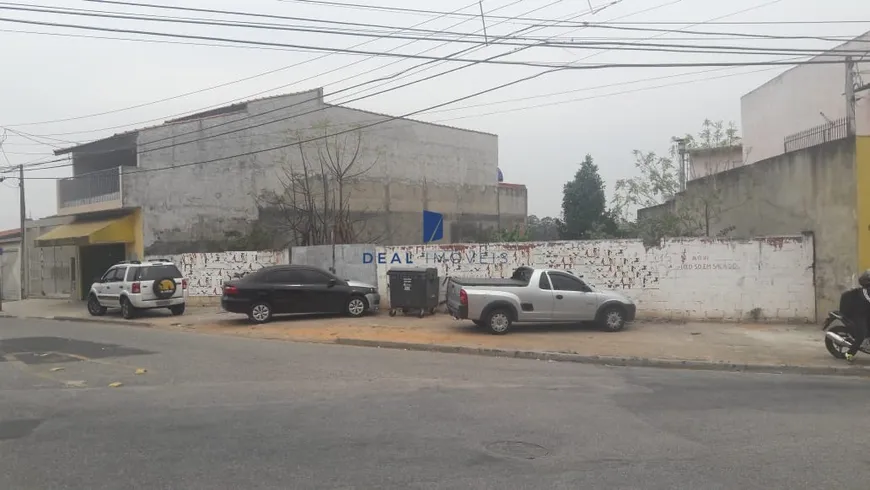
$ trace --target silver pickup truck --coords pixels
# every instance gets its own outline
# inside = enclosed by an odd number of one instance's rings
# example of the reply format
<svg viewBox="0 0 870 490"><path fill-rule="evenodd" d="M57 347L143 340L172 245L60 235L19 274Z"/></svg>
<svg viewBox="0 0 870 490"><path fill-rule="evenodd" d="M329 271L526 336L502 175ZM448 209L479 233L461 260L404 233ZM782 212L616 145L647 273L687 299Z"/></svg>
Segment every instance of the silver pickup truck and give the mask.
<svg viewBox="0 0 870 490"><path fill-rule="evenodd" d="M616 292L597 289L582 279L562 270L549 270L520 267L515 270L510 279L474 278L450 278L447 287L447 309L455 319L471 319L476 325L487 328L492 334L506 334L514 322L571 323L594 321L601 325L605 330L615 332L623 329L626 323L635 320L636 306L633 301Z"/></svg>

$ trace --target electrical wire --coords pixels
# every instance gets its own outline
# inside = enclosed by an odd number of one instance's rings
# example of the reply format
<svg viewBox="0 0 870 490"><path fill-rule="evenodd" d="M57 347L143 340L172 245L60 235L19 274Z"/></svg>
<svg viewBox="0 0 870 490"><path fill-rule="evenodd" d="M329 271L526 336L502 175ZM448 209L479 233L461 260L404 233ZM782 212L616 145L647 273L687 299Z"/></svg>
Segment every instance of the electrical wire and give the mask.
<svg viewBox="0 0 870 490"><path fill-rule="evenodd" d="M524 36L519 37L499 36L489 36L479 33L457 32L446 30L419 29L413 27L403 28L393 25L350 22L304 17L298 17L247 12L211 9L110 0L84 0L95 3L194 12L276 19L301 21L326 24L349 25L364 27L377 27L393 31L400 29L406 32L417 32L429 34L455 35L461 38L469 38L473 37L484 38L488 37L494 40L505 39L517 39L529 41L536 41L541 40ZM834 42L840 42L849 38L845 36L834 37L826 36L788 35L695 31L616 26L603 23L588 22L583 24L584 27L591 27L616 30L659 32L683 32L701 35L700 40L705 36L716 35L735 37L754 39L789 40L820 40ZM554 19L549 22L555 24L561 23L562 19ZM467 14L473 18L477 14ZM550 39L559 39L554 37Z"/></svg>
<svg viewBox="0 0 870 490"><path fill-rule="evenodd" d="M252 76L213 86L179 95L150 102L108 111L70 118L58 119L50 121L33 122L20 124L13 124L10 126L16 126L37 125L75 120L121 112L173 100L190 95L197 94L245 81L298 67L311 62L326 58L336 53L328 53L318 57L289 65ZM417 27L439 19L441 17L437 17L414 24L411 28ZM378 39L374 39L352 46L352 48L360 47L372 43ZM263 91L252 95L231 101L233 102L247 98L251 98L269 91ZM473 6L477 2L473 2L468 5L456 10L457 12ZM220 107L228 103L223 103L217 105L208 107L207 109ZM134 125L157 121L155 119L141 123L134 123ZM189 115L206 109L200 109L192 113L184 113ZM169 117L178 117L184 114L177 114ZM286 85L279 87L283 89ZM305 50L309 52L312 50Z"/></svg>
<svg viewBox="0 0 870 490"><path fill-rule="evenodd" d="M287 2L320 5L361 10L375 10L403 14L429 14L444 13L433 10L397 7L322 0L278 0L283 2ZM792 24L857 24L861 23L870 24L870 20L861 20L849 19L847 20L824 20L794 21L741 21L719 22L706 22L712 24L743 25L769 25ZM678 25L691 24L698 21L640 21L636 22L612 22L613 24ZM514 23L533 22L531 23L552 22L552 19L517 17L510 22ZM571 27L582 27L582 23L573 23L569 21L561 21L560 25ZM454 16L467 16L480 17L474 14L458 14ZM487 16L493 18L500 18L497 16Z"/></svg>
<svg viewBox="0 0 870 490"><path fill-rule="evenodd" d="M367 124L325 135L294 142L247 152L235 155L196 162L193 162L150 169L142 169L125 173L125 175L132 174L173 169L243 157L266 152L278 150L349 133L355 131L359 131L398 119L406 119L421 113L442 108L448 105L466 100L510 86L537 78L544 75L566 70L569 68L562 67L548 70L468 95L429 107L398 116L387 116L383 119ZM34 179L57 180L57 177L30 177ZM796 62L792 61L787 64L824 64L809 62ZM67 164L47 168L59 168L71 166L71 164ZM450 118L450 120L458 120L466 117ZM69 178L78 178L82 176L75 176ZM100 172L95 172L88 175L92 175Z"/></svg>
<svg viewBox="0 0 870 490"><path fill-rule="evenodd" d="M272 110L243 118L237 119L235 120L217 124L204 129L211 129L215 127L221 126L232 123L235 123L243 119L249 119L254 117L258 117L274 112L287 109L304 104L310 102L315 101L319 99L319 97L315 97L310 99L304 100L300 102L292 104L288 106L279 107ZM367 81L347 88L342 90L349 90L363 86L367 84L376 82L400 75L405 72L404 71L391 75L388 77L372 80ZM172 139L179 136L183 136L184 134L180 135L175 135L170 138L164 138L161 140L157 140L152 143L169 139ZM507 5L508 6L518 3L523 0L517 0L512 3ZM477 63L472 63L472 65L468 65L464 67L460 67L459 69L467 68L465 67L472 66ZM349 77L337 82L338 83L353 78ZM442 75L450 72L457 71L457 68L444 73ZM193 131L186 134L191 134L199 131ZM304 81L315 77L310 77L306 79L301 80ZM77 134L80 132L67 133L70 134ZM507 53L498 56L503 56L511 53ZM360 98L355 100L360 100L365 97ZM409 83L404 86L410 85ZM334 96L335 94L329 94ZM126 125L120 127L126 127ZM335 92L340 93L341 91ZM416 68L413 67L409 69Z"/></svg>
<svg viewBox="0 0 870 490"><path fill-rule="evenodd" d="M692 65L688 64L669 64L667 65L657 64L653 66L751 66L753 63L740 63L739 65L731 64L696 64ZM623 65L627 67L630 66L641 66L648 67L654 65L641 65L634 64L630 65ZM583 68L599 68L599 66L586 66ZM166 147L162 147L144 151L154 151L158 149L162 149ZM474 62L486 61L488 60L474 60ZM568 68L574 69L582 67L565 67ZM211 136L209 138L220 136L220 134ZM765 64L776 63L774 62L763 62ZM182 144L188 144L193 142L179 143ZM266 124L273 122L278 122L276 121L272 121ZM299 117L298 116L291 116L293 117ZM249 127L244 129L250 129ZM263 114L258 114L259 116ZM177 135L173 137L177 137Z"/></svg>
<svg viewBox="0 0 870 490"><path fill-rule="evenodd" d="M632 66L642 66L646 67L657 66L752 66L758 64L768 65L775 64L794 64L791 62L784 62L770 61L772 62L752 63L743 62L738 64L724 63L683 64L669 64L639 65L635 64L629 65L605 65L610 67L617 66L621 66L625 67ZM213 138L231 133L249 129L295 117L299 117L304 114L294 115L289 117L271 121L235 130L209 136L201 139ZM188 142L178 143L172 145L146 149L141 150L142 153L164 149L182 144L189 144L198 140ZM598 68L603 67L596 65L591 67L587 66L582 67L572 66L567 68L573 69L582 68ZM183 135L175 135L169 138L164 139L173 139ZM149 142L151 145L157 141ZM256 116L262 116L262 113ZM229 122L238 122L234 120Z"/></svg>

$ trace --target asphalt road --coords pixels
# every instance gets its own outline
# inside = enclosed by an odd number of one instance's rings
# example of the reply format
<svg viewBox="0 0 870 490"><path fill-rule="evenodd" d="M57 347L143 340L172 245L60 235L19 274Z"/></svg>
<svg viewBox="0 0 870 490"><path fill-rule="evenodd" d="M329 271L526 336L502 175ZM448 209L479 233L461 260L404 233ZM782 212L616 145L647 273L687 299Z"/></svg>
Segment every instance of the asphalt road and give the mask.
<svg viewBox="0 0 870 490"><path fill-rule="evenodd" d="M520 360L266 341L108 325L0 319L0 484L0 489L184 489L510 489L533 488L596 489L867 489L870 484L870 393L866 379L612 368Z"/></svg>

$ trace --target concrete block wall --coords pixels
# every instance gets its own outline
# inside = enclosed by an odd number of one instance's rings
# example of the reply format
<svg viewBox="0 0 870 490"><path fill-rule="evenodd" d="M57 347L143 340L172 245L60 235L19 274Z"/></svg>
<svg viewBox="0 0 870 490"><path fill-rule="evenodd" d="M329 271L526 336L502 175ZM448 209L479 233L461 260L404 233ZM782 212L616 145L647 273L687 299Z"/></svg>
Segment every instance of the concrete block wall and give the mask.
<svg viewBox="0 0 870 490"><path fill-rule="evenodd" d="M382 304L388 305L389 296L386 274L389 267L410 265L437 268L442 281L442 302L447 276L487 277L507 277L520 265L568 270L585 278L599 288L617 290L638 302L638 317L697 320L743 321L752 319L754 310L763 320L789 322L808 322L816 319L814 288L813 238L802 235L737 240L698 238L668 239L659 247L648 249L638 240L619 240L493 244L469 244L381 247L376 250L384 254L382 263L377 265L379 290L383 297Z"/></svg>
<svg viewBox="0 0 870 490"><path fill-rule="evenodd" d="M359 281L374 285L377 285L377 269L373 262L366 264L364 258L364 253L373 251L376 246L369 244L346 244L333 246L329 245L301 247L293 247L290 251L290 264L309 265L328 270L333 267L335 274L341 278Z"/></svg>
<svg viewBox="0 0 870 490"><path fill-rule="evenodd" d="M178 266L184 276L188 279L189 295L191 305L217 304L221 295L223 282L238 278L247 273L258 270L263 267L287 263L288 256L286 251L235 251L218 253L192 253L169 256L159 256L171 260Z"/></svg>

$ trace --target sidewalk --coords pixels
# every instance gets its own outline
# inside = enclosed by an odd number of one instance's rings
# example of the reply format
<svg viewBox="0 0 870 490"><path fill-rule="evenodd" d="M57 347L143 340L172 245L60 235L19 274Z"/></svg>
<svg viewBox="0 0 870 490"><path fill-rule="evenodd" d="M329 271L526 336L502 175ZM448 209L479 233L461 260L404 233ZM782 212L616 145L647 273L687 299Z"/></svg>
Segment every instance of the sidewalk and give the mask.
<svg viewBox="0 0 870 490"><path fill-rule="evenodd" d="M849 374L870 376L870 360L859 359L853 367L833 358L825 348L819 325L736 324L726 323L669 323L635 322L622 332L606 333L591 327L568 325L516 325L508 335L494 336L476 328L469 322L457 321L443 314L423 318L380 315L355 319L342 317L312 317L282 318L265 325L251 325L243 315L228 314L215 307L188 307L184 316L174 317L165 310L145 312L132 322L121 319L116 311L96 320L126 325L140 325L158 328L253 338L394 348L569 361L614 365L673 367L731 370L751 370L769 372L802 372L810 374ZM75 320L92 320L83 303L51 300L25 300L24 302L3 304L6 315Z"/></svg>
<svg viewBox="0 0 870 490"><path fill-rule="evenodd" d="M138 326L171 326L175 324L189 324L206 323L220 321L229 316L218 307L196 307L188 305L183 316L175 317L166 309L145 310L140 312L136 319L130 321L122 319L119 309L110 309L105 316L99 317L92 316L88 313L86 302L82 301L72 301L64 299L43 299L39 298L21 301L3 302L0 318L5 317L38 318L49 319L119 323Z"/></svg>

